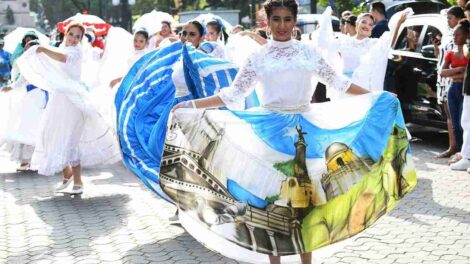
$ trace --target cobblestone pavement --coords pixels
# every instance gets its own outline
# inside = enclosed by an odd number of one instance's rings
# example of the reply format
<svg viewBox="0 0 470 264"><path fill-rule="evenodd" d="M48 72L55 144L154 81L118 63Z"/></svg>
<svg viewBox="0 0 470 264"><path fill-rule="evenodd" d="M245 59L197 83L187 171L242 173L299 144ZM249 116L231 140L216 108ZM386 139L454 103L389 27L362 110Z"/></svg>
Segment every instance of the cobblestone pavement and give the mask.
<svg viewBox="0 0 470 264"><path fill-rule="evenodd" d="M192 238L179 225L171 225L167 220L175 211L173 206L158 198L121 165L103 167L84 171L85 192L82 196L54 195L53 188L60 179L56 177L44 177L31 173L14 173L15 165L8 161L5 152L0 155L0 263L212 263L237 263L206 249ZM470 263L470 175L465 172L451 172L443 160L436 160L432 156L445 148L446 135L442 133L416 130L413 134L424 139L413 143L414 159L420 181L414 192L408 195L390 215L382 217L373 227L341 244L314 253L316 263Z"/></svg>

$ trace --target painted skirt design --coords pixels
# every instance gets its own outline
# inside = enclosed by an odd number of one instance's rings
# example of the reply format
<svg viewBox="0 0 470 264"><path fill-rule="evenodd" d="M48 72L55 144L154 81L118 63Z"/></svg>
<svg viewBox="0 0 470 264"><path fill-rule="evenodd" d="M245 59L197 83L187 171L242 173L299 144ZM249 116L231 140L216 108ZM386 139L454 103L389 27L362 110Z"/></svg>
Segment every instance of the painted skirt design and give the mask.
<svg viewBox="0 0 470 264"><path fill-rule="evenodd" d="M184 227L197 239L210 248L223 251L207 234L213 234L238 250L274 255L292 255L310 251L350 237L360 232L372 224L380 217L393 209L398 201L413 189L417 181L403 119L397 98L387 93L346 98L343 104L360 110L345 113L338 110L338 102L315 105L311 112L299 114L284 114L261 111L180 110L175 113L169 124L160 170L160 185L164 193L177 204L181 211ZM319 114L331 111L330 115Z"/></svg>

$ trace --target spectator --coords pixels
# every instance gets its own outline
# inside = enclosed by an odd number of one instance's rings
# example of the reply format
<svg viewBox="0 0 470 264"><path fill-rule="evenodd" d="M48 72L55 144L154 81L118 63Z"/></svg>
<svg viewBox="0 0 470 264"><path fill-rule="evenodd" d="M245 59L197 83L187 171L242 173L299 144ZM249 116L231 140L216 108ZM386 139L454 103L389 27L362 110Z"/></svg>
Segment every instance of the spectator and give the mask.
<svg viewBox="0 0 470 264"><path fill-rule="evenodd" d="M467 3L464 9L464 12L467 19L468 20L470 21L470 3Z"/></svg>
<svg viewBox="0 0 470 264"><path fill-rule="evenodd" d="M468 2L468 0L457 0L456 3L457 1L457 6L462 7L460 8L465 9L466 6Z"/></svg>
<svg viewBox="0 0 470 264"><path fill-rule="evenodd" d="M0 39L0 87L7 85L10 78L11 70L11 65L10 60L11 54L8 52L3 50L5 42L4 39Z"/></svg>
<svg viewBox="0 0 470 264"><path fill-rule="evenodd" d="M357 17L353 15L347 17L345 21L345 34L351 36L351 37L356 35L357 34L356 29L356 25Z"/></svg>
<svg viewBox="0 0 470 264"><path fill-rule="evenodd" d="M458 152L456 141L453 132L449 109L447 99L448 90L451 84L451 79L438 76L437 86L438 102L442 104L445 114L446 112L449 141L449 148L445 151L441 153L436 156L438 158L447 158L451 157ZM446 35L442 36L440 50L439 48L438 67L441 68L444 63L444 55L456 48L454 44L453 37L453 31L449 30L450 35ZM465 15L462 9L456 6L450 8L447 12L447 22L450 29L454 29L458 26L459 20L463 19Z"/></svg>
<svg viewBox="0 0 470 264"><path fill-rule="evenodd" d="M375 22L375 24L372 30L371 38L380 38L384 32L389 31L388 22L386 15L385 5L381 2L375 2L371 4L370 12L374 18Z"/></svg>
<svg viewBox="0 0 470 264"><path fill-rule="evenodd" d="M345 27L346 23L346 19L353 14L352 13L352 12L348 10L346 11L345 11L341 13L340 26L340 31L342 34L346 34Z"/></svg>

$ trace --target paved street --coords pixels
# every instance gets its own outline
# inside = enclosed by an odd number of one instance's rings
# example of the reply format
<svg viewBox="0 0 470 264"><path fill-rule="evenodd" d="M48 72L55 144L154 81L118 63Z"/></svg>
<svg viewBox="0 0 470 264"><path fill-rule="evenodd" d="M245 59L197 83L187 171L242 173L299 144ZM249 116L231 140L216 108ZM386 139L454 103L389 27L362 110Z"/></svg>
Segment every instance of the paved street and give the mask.
<svg viewBox="0 0 470 264"><path fill-rule="evenodd" d="M85 192L82 196L54 195L53 189L60 177L44 177L30 173L14 174L16 165L8 161L5 153L0 153L0 263L217 263L237 263L206 249L177 225L171 225L167 220L175 211L173 206L158 198L121 165L103 167L84 171ZM450 172L444 160L437 160L432 157L445 148L446 135L442 133L425 131L418 127L411 132L421 140L413 143L414 161L418 171L419 182L414 192L408 195L390 215L381 218L375 225L359 235L343 243L316 253L316 263L470 263L470 175L465 172Z"/></svg>

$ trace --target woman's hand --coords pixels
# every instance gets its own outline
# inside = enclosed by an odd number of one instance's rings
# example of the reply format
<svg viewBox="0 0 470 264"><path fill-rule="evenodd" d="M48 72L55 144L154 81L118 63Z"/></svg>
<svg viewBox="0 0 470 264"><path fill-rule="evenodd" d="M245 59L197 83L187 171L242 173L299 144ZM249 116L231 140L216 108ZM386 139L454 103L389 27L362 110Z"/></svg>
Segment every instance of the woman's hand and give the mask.
<svg viewBox="0 0 470 264"><path fill-rule="evenodd" d="M37 50L36 48L36 53L39 53L44 52L44 47L40 46L38 46Z"/></svg>
<svg viewBox="0 0 470 264"><path fill-rule="evenodd" d="M191 100L187 101L181 102L177 104L172 108L172 112L173 112L178 109L181 108L194 108L192 109L196 108L196 104L195 104L194 100Z"/></svg>

